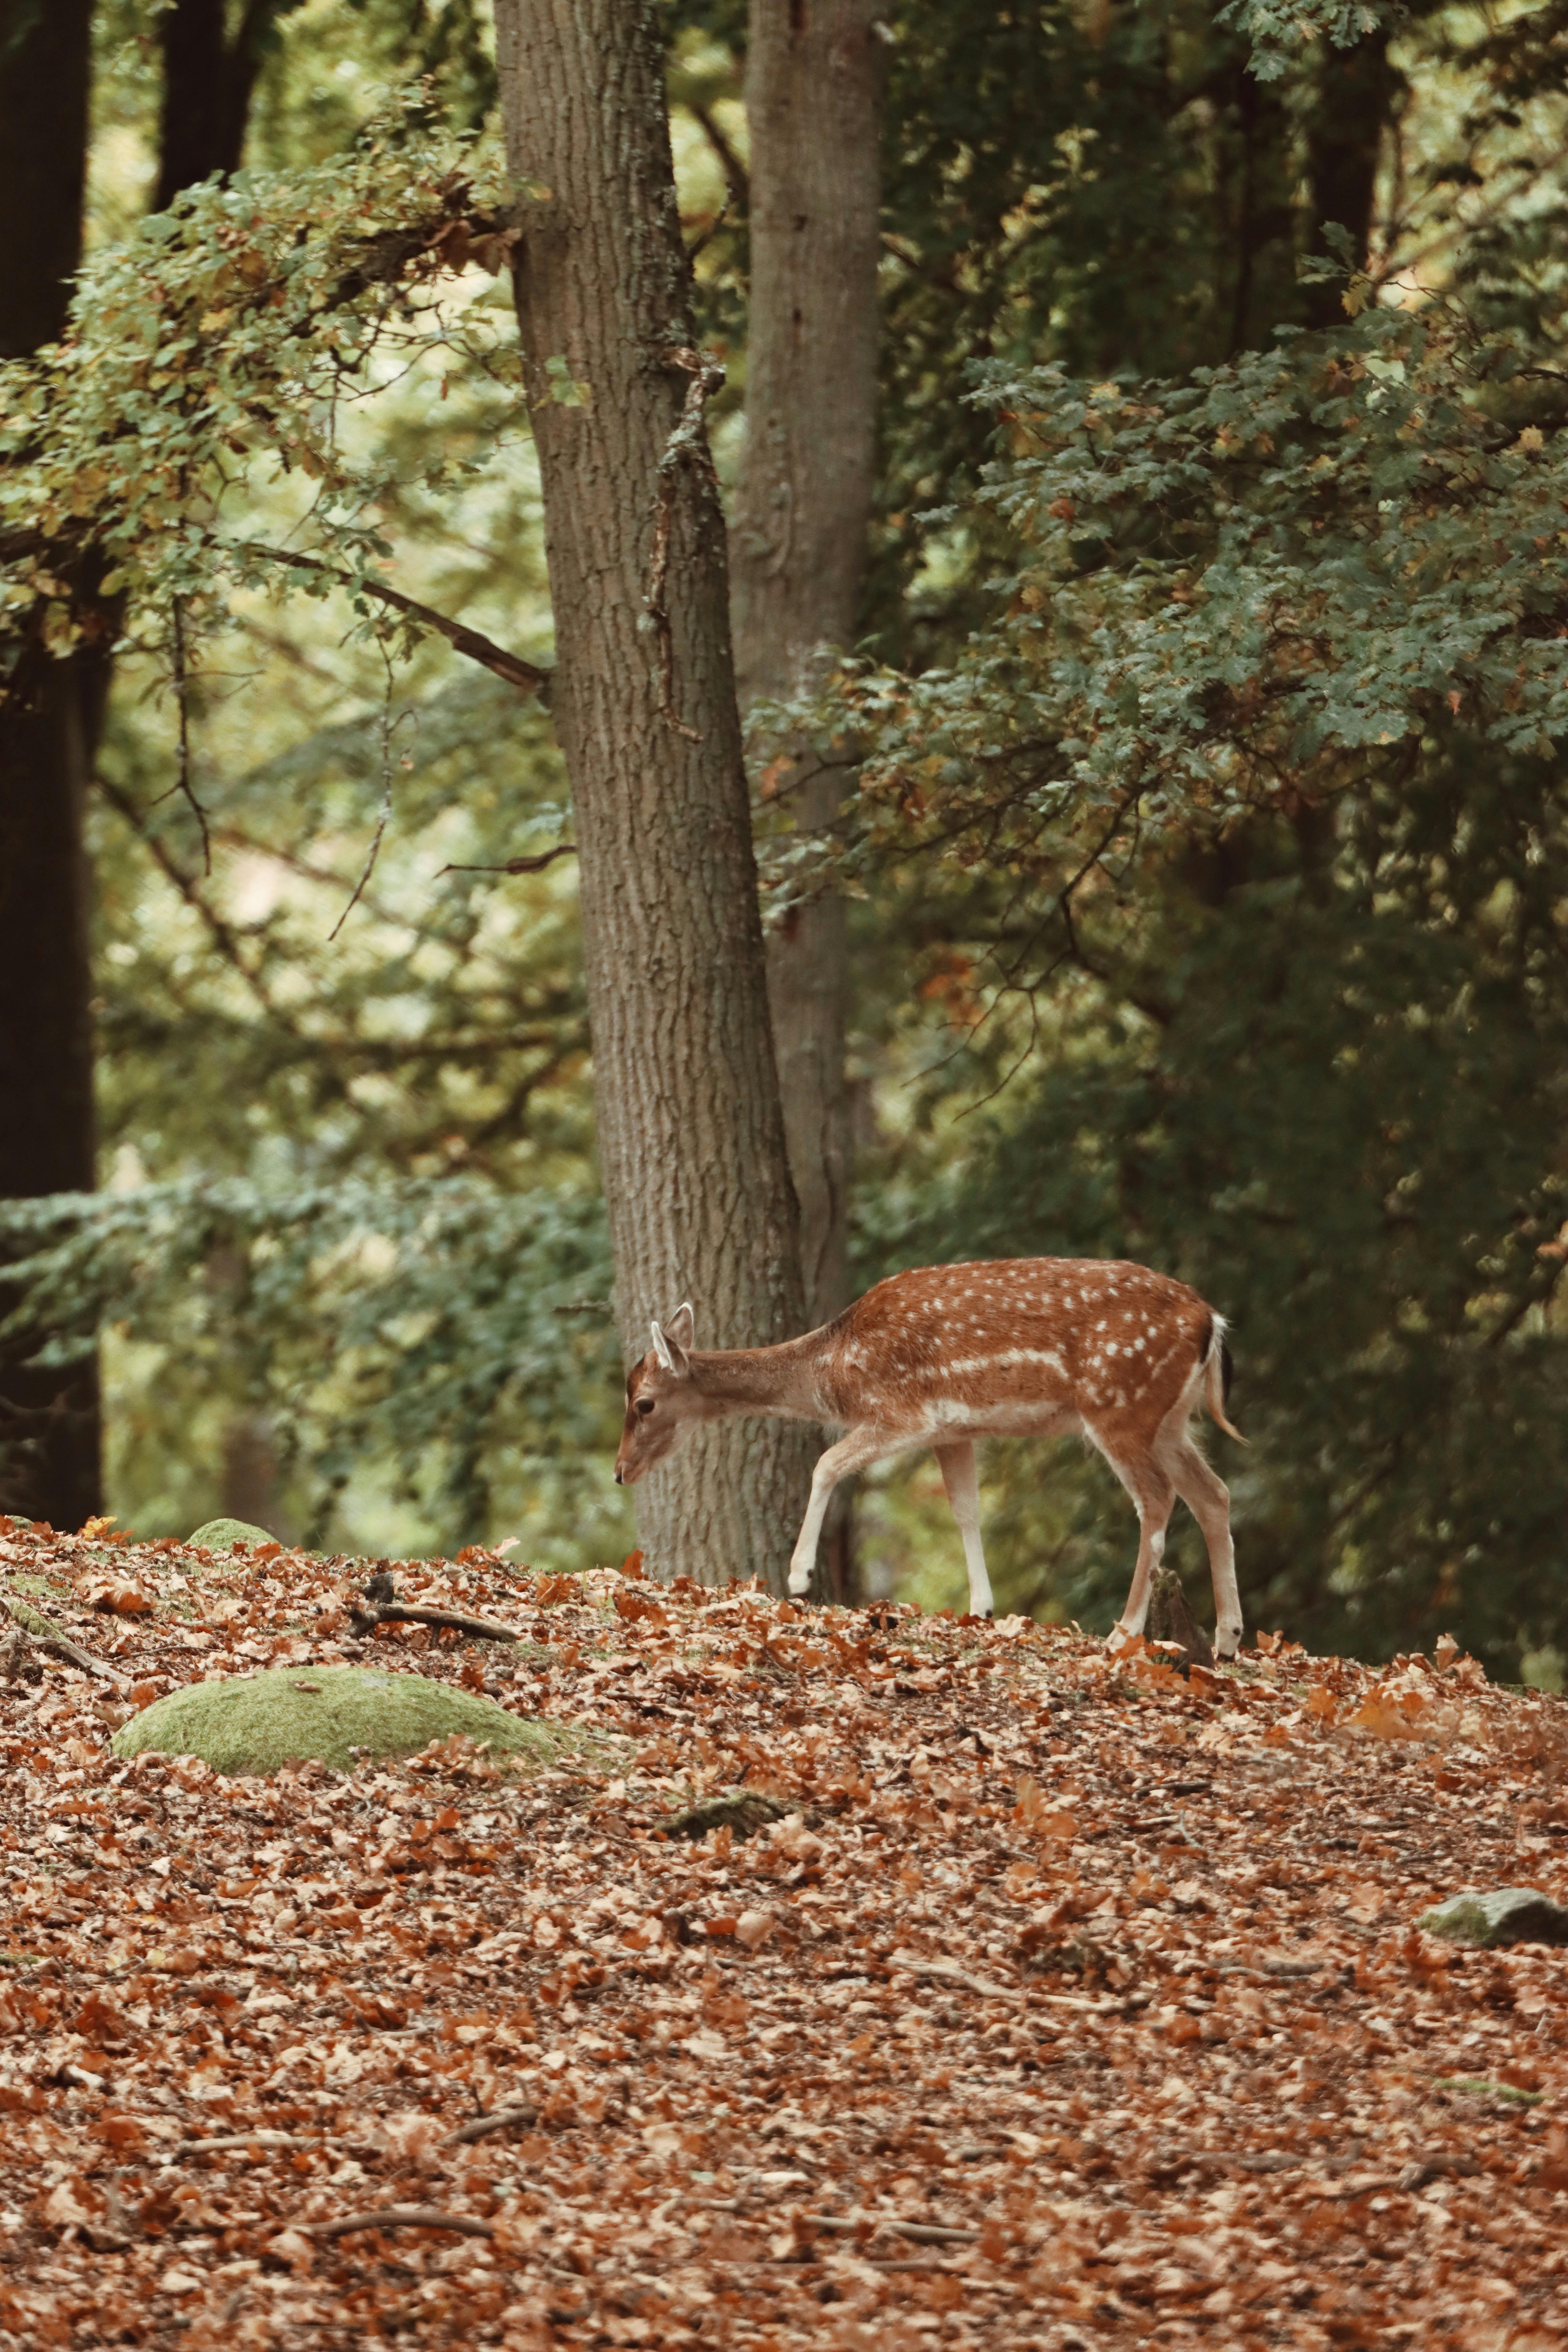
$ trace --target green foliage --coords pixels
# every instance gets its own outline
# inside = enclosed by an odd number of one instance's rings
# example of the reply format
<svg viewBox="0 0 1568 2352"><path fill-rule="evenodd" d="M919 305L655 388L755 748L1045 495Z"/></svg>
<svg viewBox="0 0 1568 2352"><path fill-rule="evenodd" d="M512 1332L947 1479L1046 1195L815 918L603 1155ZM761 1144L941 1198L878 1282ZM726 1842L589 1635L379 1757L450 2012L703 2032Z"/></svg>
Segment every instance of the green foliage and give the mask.
<svg viewBox="0 0 1568 2352"><path fill-rule="evenodd" d="M1261 81L1279 79L1309 42L1324 37L1343 47L1373 31L1398 12L1384 0L1226 0L1217 13L1221 22L1236 26L1249 43L1252 71Z"/></svg>
<svg viewBox="0 0 1568 2352"><path fill-rule="evenodd" d="M202 628L220 625L227 595L276 579L276 557L224 524L244 498L253 457L270 478L299 472L310 484L313 548L289 551L321 565L308 583L321 596L344 579L363 632L396 647L413 645L418 630L365 589L376 562L392 551L371 510L391 485L373 456L360 463L344 413L378 376L437 348L459 354L501 389L496 422L520 409L515 339L500 343L481 304L458 314L418 295L478 256L495 270L509 250L500 208L510 191L500 164L418 123L417 92L330 165L204 184L88 262L65 342L0 370L0 626L41 628L58 651L104 619L72 595L69 564L89 537L96 551L95 596L132 598L142 628L166 630L171 672L183 685ZM425 485L431 492L460 481L469 458L431 449Z"/></svg>
<svg viewBox="0 0 1568 2352"><path fill-rule="evenodd" d="M868 838L891 838L910 822L971 856L1016 861L1036 885L1065 883L1086 856L1088 874L1172 817L1296 814L1365 774L1395 788L1483 734L1494 752L1551 760L1568 712L1557 631L1568 580L1563 445L1532 419L1552 413L1511 341L1474 339L1462 322L1375 309L1332 338L1301 337L1178 383L1087 387L1055 370L986 373L984 394L1011 453L990 468L975 505L1005 525L1016 567L992 584L994 619L953 667L915 679L870 670L850 683L845 712L875 734L863 808ZM1049 935L1070 938L1070 890Z"/></svg>
<svg viewBox="0 0 1568 2352"><path fill-rule="evenodd" d="M269 1190L248 1181L190 1178L134 1191L6 1204L0 1224L7 1247L32 1253L16 1270L58 1353L102 1323L154 1342L164 1368L187 1393L211 1381L268 1413L281 1454L303 1483L317 1545L331 1540L333 1505L367 1454L388 1461L403 1492L453 1549L489 1531L497 1510L516 1515L523 1539L569 1522L575 1542L614 1546L626 1532L600 1457L619 1421L618 1360L603 1306L611 1278L601 1203L592 1192L507 1193L474 1179L449 1177Z"/></svg>
<svg viewBox="0 0 1568 2352"><path fill-rule="evenodd" d="M867 1111L857 1251L866 1278L922 1257L1097 1248L1185 1274L1235 1318L1246 1456L1226 1448L1250 1618L1375 1653L1453 1627L1500 1666L1568 1644L1559 1577L1563 854L1561 0L1507 17L1402 16L1381 211L1384 271L1415 264L1424 307L1399 312L1352 273L1334 332L1273 337L1311 315L1295 266L1322 247L1312 173L1337 89L1328 64L1378 21L1363 7L970 7L925 0L896 20L889 53L880 522L868 624L891 667L861 668L820 723L872 749L843 831L858 929L856 1069ZM400 586L515 645L547 646L540 520L504 291L462 263L504 264L505 180L477 127L490 70L476 12L404 0L321 0L277 26L247 174L98 254L63 350L4 378L4 553L14 614L46 607L55 643L100 621L72 565L87 540L107 550L130 614L99 814L105 1142L120 1192L24 1212L37 1293L75 1331L107 1318L121 1516L176 1533L218 1502L184 1466L251 1410L276 1430L290 1514L339 1540L366 1528L368 1489L404 1496L399 1549L513 1531L563 1564L623 1539L602 1468L616 1411L605 1319L553 1312L605 1295L570 866L521 881L477 872L566 837L559 761L540 709L472 674L379 594L395 546ZM1108 1623L1126 1588L1132 1520L1102 1464L995 1450L987 1527L1006 1600ZM740 124L742 7L677 7L670 97L706 321L743 387L745 205L719 211ZM869 1497L868 1549L933 1600L958 1552L923 1474ZM105 116L123 142L148 92L127 52ZM773 885L794 891L814 845L772 844ZM434 77L391 108L373 89L414 72ZM262 545L325 565L285 574Z"/></svg>
<svg viewBox="0 0 1568 2352"><path fill-rule="evenodd" d="M976 365L1025 367L1050 357L1073 375L1183 373L1266 340L1274 324L1305 319L1295 263L1316 242L1305 152L1316 96L1315 60L1302 61L1283 89L1262 90L1247 71L1248 46L1198 0L1148 0L1145 5L1085 11L1062 0L1033 0L996 12L930 0L902 16L890 58L889 110L898 131L887 154L880 557L873 580L873 617L887 644L910 643L923 662L955 642L973 605L953 589L952 554L928 573L931 509L977 470L986 453L990 420L955 394ZM964 550L995 550L982 515L965 514Z"/></svg>
<svg viewBox="0 0 1568 2352"><path fill-rule="evenodd" d="M1240 1410L1258 1450L1235 1474L1248 1612L1315 1641L1380 1651L1430 1640L1446 1622L1499 1665L1563 1636L1561 1423L1568 1371L1555 1288L1561 1270L1568 809L1563 777L1568 488L1554 389L1518 336L1434 305L1415 316L1383 310L1177 383L1086 387L1054 370L988 373L984 393L1004 449L976 496L1015 550L987 625L947 670L854 677L839 714L874 744L854 823L860 871L933 847L973 877L963 919L990 950L989 971L949 1004L1020 1083L967 1142L934 1123L952 1075L927 1078L931 1139L882 1201L874 1264L1039 1250L1143 1256L1190 1277L1237 1320ZM1047 1509L1012 1507L1012 1578L1108 1620L1127 1576L1127 1533L1100 1478L1077 1473Z"/></svg>

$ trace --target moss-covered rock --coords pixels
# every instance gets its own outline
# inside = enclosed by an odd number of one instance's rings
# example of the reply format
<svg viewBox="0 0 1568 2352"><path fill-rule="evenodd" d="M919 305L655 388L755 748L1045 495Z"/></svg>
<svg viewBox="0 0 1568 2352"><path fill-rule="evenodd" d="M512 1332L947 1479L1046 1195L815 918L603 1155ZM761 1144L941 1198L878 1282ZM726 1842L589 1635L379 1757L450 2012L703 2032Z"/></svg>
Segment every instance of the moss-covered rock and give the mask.
<svg viewBox="0 0 1568 2352"><path fill-rule="evenodd" d="M1429 1935L1488 1949L1525 1942L1568 1945L1568 1908L1537 1889L1512 1887L1490 1890L1466 1889L1424 1915L1416 1924Z"/></svg>
<svg viewBox="0 0 1568 2352"><path fill-rule="evenodd" d="M279 1539L263 1528L231 1517L220 1517L204 1524L187 1539L191 1545L216 1550L231 1550L237 1542L253 1547L269 1544Z"/></svg>
<svg viewBox="0 0 1568 2352"><path fill-rule="evenodd" d="M489 1744L494 1752L523 1752L550 1764L574 1742L561 1727L524 1720L479 1694L416 1675L344 1665L276 1670L193 1684L154 1703L120 1728L111 1743L115 1754L127 1758L147 1750L197 1757L225 1774L262 1774L292 1761L316 1759L337 1769L351 1770L357 1760L406 1757L456 1733Z"/></svg>

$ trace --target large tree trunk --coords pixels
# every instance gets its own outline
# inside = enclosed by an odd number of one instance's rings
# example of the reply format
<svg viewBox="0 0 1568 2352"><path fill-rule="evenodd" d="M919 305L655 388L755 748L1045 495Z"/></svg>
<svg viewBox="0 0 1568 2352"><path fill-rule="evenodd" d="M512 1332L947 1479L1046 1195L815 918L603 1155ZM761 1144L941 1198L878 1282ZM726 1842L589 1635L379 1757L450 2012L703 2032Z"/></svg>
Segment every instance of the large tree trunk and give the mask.
<svg viewBox="0 0 1568 2352"><path fill-rule="evenodd" d="M750 150L750 252L746 425L731 537L732 608L737 676L742 708L808 689L829 655L849 649L858 633L875 474L882 59L876 0L751 0L746 82ZM831 887L813 887L769 938L768 980L790 1165L800 1206L803 1275L808 1321L825 1323L848 1303L847 1239L852 1149L846 1047L850 988L848 906ZM853 779L800 745L774 747L771 768L797 829L810 837L832 827ZM821 1542L824 1587L836 1601L857 1598L848 1487L836 1494ZM794 749L793 762L781 773L778 753Z"/></svg>
<svg viewBox="0 0 1568 2352"><path fill-rule="evenodd" d="M92 1187L94 1157L88 877L82 830L84 801L101 705L105 662L95 648L56 661L42 649L37 614L0 705L0 1198L21 1199ZM23 356L62 332L80 251L89 118L90 0L47 0L30 17L6 23L0 45L0 156L4 157L5 235L0 236L0 354ZM101 1507L99 1391L95 1351L52 1370L26 1366L27 1340L0 1349L0 1507L73 1529ZM0 1285L0 1315L15 1302Z"/></svg>
<svg viewBox="0 0 1568 2352"><path fill-rule="evenodd" d="M601 1169L609 1209L622 1338L628 1360L646 1351L648 1318L691 1297L703 1346L765 1343L798 1332L804 1321L795 1202L789 1175L766 998L762 936L728 624L725 531L695 390L689 270L679 235L667 120L659 16L647 0L498 0L497 32L503 114L511 168L552 192L525 206L515 289L542 477L557 653L553 709L573 787ZM653 1569L712 1581L758 1570L779 1587L805 1501L812 1443L790 1425L763 1422L702 1432L637 1489L639 1535Z"/></svg>

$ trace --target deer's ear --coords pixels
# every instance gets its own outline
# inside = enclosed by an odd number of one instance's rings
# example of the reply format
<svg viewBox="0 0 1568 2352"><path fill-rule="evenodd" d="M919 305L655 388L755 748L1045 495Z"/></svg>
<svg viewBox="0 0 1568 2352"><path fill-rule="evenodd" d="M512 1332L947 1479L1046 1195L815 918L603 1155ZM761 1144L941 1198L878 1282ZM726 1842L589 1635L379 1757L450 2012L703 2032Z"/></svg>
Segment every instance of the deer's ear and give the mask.
<svg viewBox="0 0 1568 2352"><path fill-rule="evenodd" d="M689 1305L683 1305L670 1318L667 1327L655 1320L650 1325L655 1354L662 1369L678 1376L683 1376L689 1370L687 1351L692 1331L692 1316Z"/></svg>

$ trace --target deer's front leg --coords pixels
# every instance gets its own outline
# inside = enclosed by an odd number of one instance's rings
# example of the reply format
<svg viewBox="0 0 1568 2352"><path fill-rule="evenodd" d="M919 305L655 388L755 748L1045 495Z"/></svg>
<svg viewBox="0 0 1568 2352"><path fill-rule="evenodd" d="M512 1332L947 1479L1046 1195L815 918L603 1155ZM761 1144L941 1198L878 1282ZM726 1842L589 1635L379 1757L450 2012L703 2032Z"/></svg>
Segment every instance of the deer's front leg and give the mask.
<svg viewBox="0 0 1568 2352"><path fill-rule="evenodd" d="M829 1498L839 1479L863 1468L894 1448L867 1430L852 1431L824 1452L816 1465L808 1507L791 1560L787 1589L793 1597L802 1598L809 1592L816 1564L817 1545Z"/></svg>
<svg viewBox="0 0 1568 2352"><path fill-rule="evenodd" d="M970 1614L989 1619L994 1613L994 1601L984 1561L981 1528L976 1456L973 1442L964 1441L934 1447L949 1499L963 1543L970 1586Z"/></svg>

